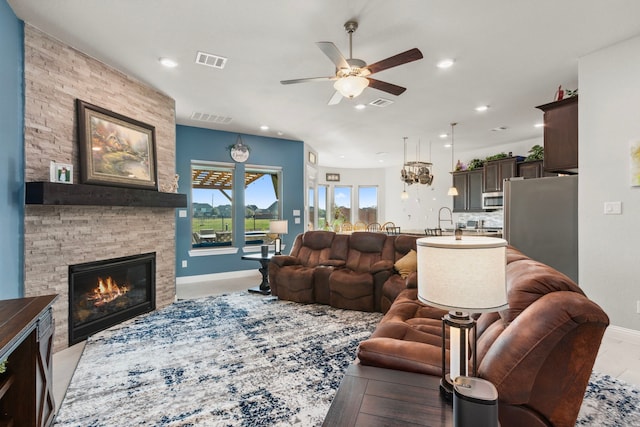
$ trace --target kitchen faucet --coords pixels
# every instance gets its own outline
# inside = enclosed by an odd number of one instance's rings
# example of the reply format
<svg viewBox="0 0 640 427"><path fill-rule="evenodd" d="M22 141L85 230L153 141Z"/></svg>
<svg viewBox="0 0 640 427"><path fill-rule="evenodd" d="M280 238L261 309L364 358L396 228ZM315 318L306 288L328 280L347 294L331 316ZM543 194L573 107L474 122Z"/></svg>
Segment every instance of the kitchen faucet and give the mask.
<svg viewBox="0 0 640 427"><path fill-rule="evenodd" d="M443 207L439 209L438 216L438 228L442 230L441 222L450 222L453 227L453 225L452 212L450 208L446 207ZM449 215L449 219L442 219L441 214L443 210L444 210L448 211Z"/></svg>

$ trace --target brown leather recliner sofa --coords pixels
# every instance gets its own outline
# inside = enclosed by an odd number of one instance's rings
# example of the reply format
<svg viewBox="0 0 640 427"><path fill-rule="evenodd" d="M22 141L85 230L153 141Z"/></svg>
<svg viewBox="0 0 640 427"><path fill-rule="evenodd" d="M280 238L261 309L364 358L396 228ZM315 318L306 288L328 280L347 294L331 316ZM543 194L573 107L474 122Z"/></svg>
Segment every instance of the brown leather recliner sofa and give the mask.
<svg viewBox="0 0 640 427"><path fill-rule="evenodd" d="M507 247L507 284L509 308L497 313L484 313L477 318L477 344L478 376L492 382L498 390L500 422L502 426L535 427L539 426L574 427L602 337L609 322L608 317L598 305L588 299L575 282L547 265L534 261L515 249ZM423 304L417 300L417 289L402 290L370 338L360 343L358 350L358 359L361 364L441 376L442 338L441 316L446 312Z"/></svg>
<svg viewBox="0 0 640 427"><path fill-rule="evenodd" d="M269 266L269 277L271 293L281 299L305 303L315 303L328 304L338 308L366 311L386 311L399 293L406 288L407 274L400 274L393 266L413 249L415 252L417 236L399 235L388 235L376 232L355 232L351 234L339 234L329 231L309 231L297 236L289 255L280 255L272 257Z"/></svg>

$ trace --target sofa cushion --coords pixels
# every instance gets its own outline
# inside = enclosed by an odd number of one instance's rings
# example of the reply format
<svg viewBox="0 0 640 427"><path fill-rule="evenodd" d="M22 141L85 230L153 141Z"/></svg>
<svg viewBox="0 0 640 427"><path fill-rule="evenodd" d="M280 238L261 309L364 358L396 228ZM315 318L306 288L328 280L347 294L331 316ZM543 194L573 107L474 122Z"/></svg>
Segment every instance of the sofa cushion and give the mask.
<svg viewBox="0 0 640 427"><path fill-rule="evenodd" d="M405 256L400 259L394 264L394 268L399 272L402 278L406 279L410 273L417 271L417 253L415 250L411 249Z"/></svg>

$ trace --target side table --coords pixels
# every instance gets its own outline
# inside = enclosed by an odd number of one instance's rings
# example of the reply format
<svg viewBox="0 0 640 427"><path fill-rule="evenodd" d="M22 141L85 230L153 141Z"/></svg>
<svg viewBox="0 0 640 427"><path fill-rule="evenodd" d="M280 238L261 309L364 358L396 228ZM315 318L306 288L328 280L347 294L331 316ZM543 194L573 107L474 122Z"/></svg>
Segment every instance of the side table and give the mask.
<svg viewBox="0 0 640 427"><path fill-rule="evenodd" d="M407 426L453 427L453 404L441 398L439 388L439 377L362 365L354 362L348 368L330 407L323 424L324 427L337 426L345 427L352 426L381 427L386 426Z"/></svg>
<svg viewBox="0 0 640 427"><path fill-rule="evenodd" d="M275 254L270 253L264 258L261 253L255 253L253 254L242 255L241 259L246 260L254 260L260 262L260 266L259 271L262 275L262 279L261 283L257 286L249 289L248 291L254 293L258 293L264 295L269 295L271 291L270 286L268 280L268 267L271 257Z"/></svg>

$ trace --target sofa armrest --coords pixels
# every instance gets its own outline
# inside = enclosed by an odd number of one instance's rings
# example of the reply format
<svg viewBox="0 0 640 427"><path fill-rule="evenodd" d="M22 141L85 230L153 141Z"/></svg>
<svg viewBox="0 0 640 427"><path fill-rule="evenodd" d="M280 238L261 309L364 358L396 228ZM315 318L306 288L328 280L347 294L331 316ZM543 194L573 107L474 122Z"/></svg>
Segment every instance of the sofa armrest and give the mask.
<svg viewBox="0 0 640 427"><path fill-rule="evenodd" d="M393 267L393 262L389 260L380 260L371 265L370 272L371 274L375 274L386 270L392 271Z"/></svg>
<svg viewBox="0 0 640 427"><path fill-rule="evenodd" d="M288 255L275 255L269 260L274 263L280 267L291 265L295 265L299 264L298 260L296 257Z"/></svg>
<svg viewBox="0 0 640 427"><path fill-rule="evenodd" d="M330 259L328 260L322 260L319 265L319 266L332 267L342 267L347 263L343 260L334 259Z"/></svg>
<svg viewBox="0 0 640 427"><path fill-rule="evenodd" d="M418 276L417 272L411 272L408 277L407 275L406 282L406 288L417 288L418 280Z"/></svg>
<svg viewBox="0 0 640 427"><path fill-rule="evenodd" d="M361 364L365 365L412 372L437 376L441 376L442 368L442 351L440 346L439 346L393 338L382 337L378 338L371 338L359 344L357 355Z"/></svg>

